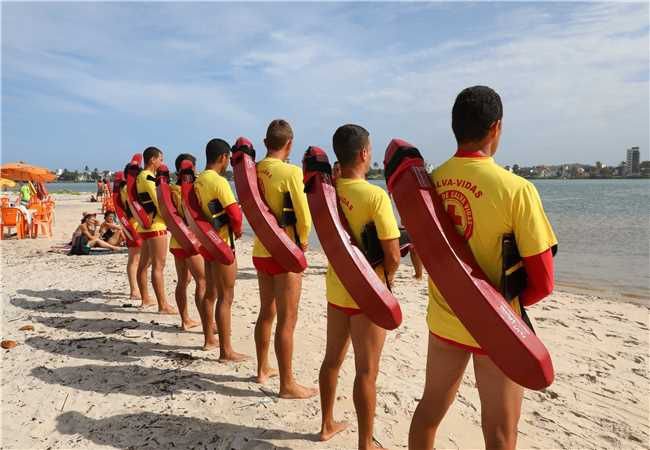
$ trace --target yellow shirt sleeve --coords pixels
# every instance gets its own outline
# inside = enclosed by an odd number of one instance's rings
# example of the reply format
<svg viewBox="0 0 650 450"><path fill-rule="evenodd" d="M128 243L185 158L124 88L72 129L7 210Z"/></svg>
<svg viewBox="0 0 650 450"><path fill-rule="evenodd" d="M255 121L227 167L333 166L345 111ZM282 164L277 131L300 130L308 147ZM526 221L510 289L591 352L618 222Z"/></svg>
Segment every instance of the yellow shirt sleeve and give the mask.
<svg viewBox="0 0 650 450"><path fill-rule="evenodd" d="M543 209L541 200L535 186L528 181L515 195L513 199L512 214L513 229L517 246L522 257L527 257L536 255L543 252L557 244L557 240L550 223Z"/></svg>
<svg viewBox="0 0 650 450"><path fill-rule="evenodd" d="M372 220L374 223L377 231L377 235L380 240L388 240L397 239L400 237L400 233L392 207L390 199L385 191L380 190L376 196Z"/></svg>
<svg viewBox="0 0 650 450"><path fill-rule="evenodd" d="M215 195L223 207L225 208L232 204L236 203L235 197L230 185L225 177L219 176L217 179L215 186Z"/></svg>
<svg viewBox="0 0 650 450"><path fill-rule="evenodd" d="M194 188L198 198L203 214L208 220L212 220L212 214L209 207L210 202L217 199L224 209L228 206L237 202L227 180L212 170L208 170L199 175L194 184ZM225 242L229 243L229 227L225 225L218 230L219 235Z"/></svg>
<svg viewBox="0 0 650 450"><path fill-rule="evenodd" d="M307 244L312 223L308 205L308 201L304 189L302 170L296 166L296 169L289 180L288 186L293 208L296 218L296 228L300 242Z"/></svg>

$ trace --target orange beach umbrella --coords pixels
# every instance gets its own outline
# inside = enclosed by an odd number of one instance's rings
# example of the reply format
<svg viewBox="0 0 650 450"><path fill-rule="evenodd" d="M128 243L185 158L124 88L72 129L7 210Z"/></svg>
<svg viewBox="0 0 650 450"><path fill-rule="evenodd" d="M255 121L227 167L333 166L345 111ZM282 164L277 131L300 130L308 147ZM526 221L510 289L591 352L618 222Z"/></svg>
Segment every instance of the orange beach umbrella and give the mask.
<svg viewBox="0 0 650 450"><path fill-rule="evenodd" d="M49 182L55 180L56 176L49 169L28 164L21 162L13 163L2 164L0 167L0 177L12 180L19 181Z"/></svg>

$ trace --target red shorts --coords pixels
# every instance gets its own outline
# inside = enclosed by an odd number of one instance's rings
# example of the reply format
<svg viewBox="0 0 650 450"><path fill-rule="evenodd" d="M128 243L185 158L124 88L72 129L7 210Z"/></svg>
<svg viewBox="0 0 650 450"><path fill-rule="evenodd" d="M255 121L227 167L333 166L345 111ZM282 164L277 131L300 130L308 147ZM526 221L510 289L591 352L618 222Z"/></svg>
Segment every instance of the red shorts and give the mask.
<svg viewBox="0 0 650 450"><path fill-rule="evenodd" d="M138 242L127 239L126 242L126 246L129 248L137 248L141 247L141 241Z"/></svg>
<svg viewBox="0 0 650 450"><path fill-rule="evenodd" d="M146 240L162 236L164 236L167 234L167 230L160 230L156 231L144 232L139 232L139 234L143 240Z"/></svg>
<svg viewBox="0 0 650 450"><path fill-rule="evenodd" d="M271 276L287 273L289 272L271 257L257 257L253 256L253 262L254 266L258 272L261 272Z"/></svg>
<svg viewBox="0 0 650 450"><path fill-rule="evenodd" d="M362 314L362 310L354 308L344 307L328 302L328 305L335 309L340 311L351 317L360 314Z"/></svg>
<svg viewBox="0 0 650 450"><path fill-rule="evenodd" d="M467 345L439 336L434 333L430 331L430 334L441 341L450 345L464 350L477 355L486 355L486 353L483 349L474 347Z"/></svg>
<svg viewBox="0 0 650 450"><path fill-rule="evenodd" d="M178 248L170 248L170 253L176 257L180 259L186 259L194 255L188 253L185 249L181 247L176 247Z"/></svg>

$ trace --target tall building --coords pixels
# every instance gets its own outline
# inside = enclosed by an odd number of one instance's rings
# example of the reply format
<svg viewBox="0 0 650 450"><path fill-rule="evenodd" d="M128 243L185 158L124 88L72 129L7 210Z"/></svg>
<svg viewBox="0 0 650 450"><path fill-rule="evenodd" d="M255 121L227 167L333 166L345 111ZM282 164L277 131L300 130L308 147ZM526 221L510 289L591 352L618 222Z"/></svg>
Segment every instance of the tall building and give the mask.
<svg viewBox="0 0 650 450"><path fill-rule="evenodd" d="M629 175L638 175L640 172L640 152L639 147L632 147L627 150L626 156L627 154L626 161L626 173Z"/></svg>

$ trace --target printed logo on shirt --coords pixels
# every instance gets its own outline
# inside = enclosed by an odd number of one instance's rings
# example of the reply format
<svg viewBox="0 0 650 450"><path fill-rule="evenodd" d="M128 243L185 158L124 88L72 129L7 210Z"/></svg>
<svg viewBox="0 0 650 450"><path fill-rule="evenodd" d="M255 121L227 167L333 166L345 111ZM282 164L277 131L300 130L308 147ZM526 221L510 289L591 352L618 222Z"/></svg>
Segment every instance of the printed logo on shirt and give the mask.
<svg viewBox="0 0 650 450"><path fill-rule="evenodd" d="M459 233L464 236L465 240L469 240L473 233L473 217L471 207L468 199L462 192L455 190L448 190L440 194L442 200L448 215L452 221Z"/></svg>

